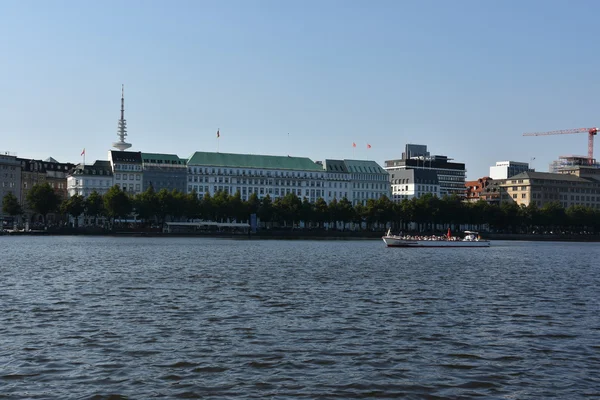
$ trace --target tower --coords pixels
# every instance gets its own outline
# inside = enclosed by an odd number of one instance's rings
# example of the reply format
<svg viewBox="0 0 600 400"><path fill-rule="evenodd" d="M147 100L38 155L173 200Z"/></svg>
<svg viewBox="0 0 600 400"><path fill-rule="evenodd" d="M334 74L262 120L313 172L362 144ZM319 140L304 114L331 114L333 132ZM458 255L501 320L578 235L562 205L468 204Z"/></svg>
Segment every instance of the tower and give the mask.
<svg viewBox="0 0 600 400"><path fill-rule="evenodd" d="M127 135L127 130L126 121L124 117L124 85L122 85L121 109L121 114L118 123L118 130L117 134L119 138L119 141L113 143L112 146L118 150L123 151L131 147L133 145L125 142L125 138Z"/></svg>

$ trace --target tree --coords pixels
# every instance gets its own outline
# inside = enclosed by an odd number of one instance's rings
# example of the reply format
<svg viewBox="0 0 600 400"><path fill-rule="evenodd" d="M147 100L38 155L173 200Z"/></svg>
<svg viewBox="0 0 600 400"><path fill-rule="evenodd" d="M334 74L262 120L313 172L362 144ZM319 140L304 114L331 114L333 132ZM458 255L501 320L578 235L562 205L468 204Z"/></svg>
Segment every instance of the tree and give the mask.
<svg viewBox="0 0 600 400"><path fill-rule="evenodd" d="M323 198L319 197L314 204L314 220L318 223L320 228L324 228L324 224L329 218L329 210L327 204Z"/></svg>
<svg viewBox="0 0 600 400"><path fill-rule="evenodd" d="M545 228L549 228L553 230L559 229L563 228L566 222L566 213L560 202L554 202L549 202L543 205L540 210L540 219L541 223Z"/></svg>
<svg viewBox="0 0 600 400"><path fill-rule="evenodd" d="M76 194L68 199L64 200L61 206L61 211L64 213L72 216L74 220L74 225L76 229L79 225L79 216L84 213L85 209L85 199L80 194Z"/></svg>
<svg viewBox="0 0 600 400"><path fill-rule="evenodd" d="M205 219L210 220L215 220L215 215L213 203L212 198L209 192L206 192L202 199L201 204L201 212Z"/></svg>
<svg viewBox="0 0 600 400"><path fill-rule="evenodd" d="M159 212L159 205L157 196L152 185L151 185L144 192L136 194L133 200L133 207L136 213L140 219L147 221L157 216Z"/></svg>
<svg viewBox="0 0 600 400"><path fill-rule="evenodd" d="M59 206L61 202L59 197L48 183L43 184L35 184L29 191L26 196L26 198L29 208L36 213L41 214L46 223L47 215L50 213L58 211Z"/></svg>
<svg viewBox="0 0 600 400"><path fill-rule="evenodd" d="M363 230L362 229L362 222L363 224L365 218L366 210L365 206L361 203L357 203L354 207L354 212L353 221L359 225L359 229Z"/></svg>
<svg viewBox="0 0 600 400"><path fill-rule="evenodd" d="M329 202L328 207L328 216L327 220L331 225L329 226L334 228L337 226L337 222L340 220L339 215L339 207L337 199L335 197Z"/></svg>
<svg viewBox="0 0 600 400"><path fill-rule="evenodd" d="M186 197L184 193L175 189L171 193L170 214L172 218L179 220L186 215Z"/></svg>
<svg viewBox="0 0 600 400"><path fill-rule="evenodd" d="M249 215L247 213L247 209L242 201L240 193L238 189L234 195L229 197L229 210L230 216L234 218L238 222L244 221L249 219Z"/></svg>
<svg viewBox="0 0 600 400"><path fill-rule="evenodd" d="M295 193L288 193L283 197L282 202L283 209L282 209L285 221L291 221L293 229L295 220L299 218L299 212L303 203L301 201Z"/></svg>
<svg viewBox="0 0 600 400"><path fill-rule="evenodd" d="M13 217L19 215L23 215L23 210L16 196L12 192L8 192L3 198L3 202L2 209L3 213L7 214Z"/></svg>
<svg viewBox="0 0 600 400"><path fill-rule="evenodd" d="M259 213L259 207L262 205L256 193L251 193L246 203L247 211L249 215L251 214L255 214ZM263 202L264 204L264 200L268 198L270 200L268 200L271 206L272 202L270 196L267 194L264 199L263 197ZM259 217L262 221L263 217L259 215Z"/></svg>
<svg viewBox="0 0 600 400"><path fill-rule="evenodd" d="M185 200L185 207L186 213L185 213L188 218L199 218L201 215L201 202L198 198L198 193L194 189L192 192L187 194Z"/></svg>
<svg viewBox="0 0 600 400"><path fill-rule="evenodd" d="M90 217L94 217L94 226L97 222L97 218L105 213L103 198L97 191L93 191L88 197L85 201L85 213Z"/></svg>
<svg viewBox="0 0 600 400"><path fill-rule="evenodd" d="M254 193L250 197L246 205L246 207L250 213L250 214L255 213L261 221L265 223L269 223L273 221L274 210L273 203L270 196L268 194L260 201L259 205L255 207L254 200L255 198L258 202L258 199Z"/></svg>
<svg viewBox="0 0 600 400"><path fill-rule="evenodd" d="M345 197L343 197L338 204L338 212L339 220L343 223L342 230L345 230L345 225L352 220L353 215L354 211L352 205L349 200Z"/></svg>
<svg viewBox="0 0 600 400"><path fill-rule="evenodd" d="M305 228L310 227L311 223L315 221L315 214L313 205L309 202L308 198L304 197L302 203L299 213L299 219L303 221Z"/></svg>
<svg viewBox="0 0 600 400"><path fill-rule="evenodd" d="M229 204L229 196L227 192L223 191L219 191L215 193L212 199L212 204L218 221L219 220L223 220L227 219L230 215Z"/></svg>
<svg viewBox="0 0 600 400"><path fill-rule="evenodd" d="M111 217L114 225L114 218L125 218L131 213L132 209L132 204L131 200L127 194L123 191L116 185L111 187L108 191L104 196L104 207L109 217Z"/></svg>

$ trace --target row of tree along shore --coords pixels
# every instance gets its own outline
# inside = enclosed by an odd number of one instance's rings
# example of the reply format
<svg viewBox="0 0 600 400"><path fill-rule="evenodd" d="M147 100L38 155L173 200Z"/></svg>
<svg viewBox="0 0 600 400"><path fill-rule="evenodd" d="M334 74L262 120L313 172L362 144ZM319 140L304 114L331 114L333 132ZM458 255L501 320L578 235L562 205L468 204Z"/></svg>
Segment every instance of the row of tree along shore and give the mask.
<svg viewBox="0 0 600 400"><path fill-rule="evenodd" d="M244 202L239 192L232 195L225 192L219 192L212 196L207 192L200 200L195 192L187 194L163 189L156 193L152 187L139 194L131 195L114 185L104 196L93 191L87 198L75 195L61 202L60 198L48 184L38 184L31 188L26 197L28 211L23 210L14 194L7 194L3 200L3 212L14 217L23 216L30 221L31 213L42 217L44 223L48 223L48 216L53 215L55 225L65 225L70 216L76 229L81 216L93 225L99 225L99 221L105 221L103 228L113 231L117 228L115 221L134 218L139 222L138 229L158 228L159 232L165 222L198 220L248 222L251 214L256 214L260 221L259 230L283 230L301 227L305 229L317 230L322 229L344 231L349 229L380 232L390 226L392 231L417 232L442 232L449 228L456 230L466 227L483 232L519 234L551 233L596 235L600 233L600 210L581 206L572 206L566 209L557 202L547 203L539 209L534 202L527 206L519 206L514 203L490 204L484 201L468 203L455 196L438 197L427 195L396 203L384 196L377 200L369 199L365 205L358 204L353 206L346 198L332 200L328 205L321 197L312 203L293 194L272 199L267 195L261 200L254 193Z"/></svg>

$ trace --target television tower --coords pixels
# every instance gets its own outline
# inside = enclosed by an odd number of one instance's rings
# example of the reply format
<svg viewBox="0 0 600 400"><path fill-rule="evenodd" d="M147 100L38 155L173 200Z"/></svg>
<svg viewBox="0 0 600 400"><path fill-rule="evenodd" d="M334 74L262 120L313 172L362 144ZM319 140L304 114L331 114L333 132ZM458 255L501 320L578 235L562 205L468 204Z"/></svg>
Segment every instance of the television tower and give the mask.
<svg viewBox="0 0 600 400"><path fill-rule="evenodd" d="M132 144L124 142L127 135L127 130L126 121L124 117L124 85L122 85L121 109L121 114L118 123L118 130L117 134L119 138L119 141L113 143L112 146L118 150L123 151L133 146Z"/></svg>

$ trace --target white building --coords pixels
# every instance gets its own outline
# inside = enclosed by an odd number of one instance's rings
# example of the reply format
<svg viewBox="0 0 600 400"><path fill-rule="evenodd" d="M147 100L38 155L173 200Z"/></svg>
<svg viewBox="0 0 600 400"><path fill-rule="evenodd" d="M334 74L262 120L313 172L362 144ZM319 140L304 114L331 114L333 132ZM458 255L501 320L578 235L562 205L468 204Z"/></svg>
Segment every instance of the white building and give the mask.
<svg viewBox="0 0 600 400"><path fill-rule="evenodd" d="M322 165L318 164L307 158L299 157L203 152L196 152L188 159L188 177L187 192L196 191L200 198L207 192L212 196L216 193L222 191L233 194L239 191L243 200L247 200L253 192L260 198L264 198L267 194L273 199L284 196L289 193L294 193L300 198L307 197L309 201L314 202L320 197L325 198L326 182L327 174Z"/></svg>
<svg viewBox="0 0 600 400"><path fill-rule="evenodd" d="M344 160L333 160L327 159L324 163L323 167L326 172L325 193L324 200L328 203L334 199L338 201L345 198L352 202L352 189L351 174L348 169Z"/></svg>
<svg viewBox="0 0 600 400"><path fill-rule="evenodd" d="M141 193L143 189L143 179L142 156L141 152L115 151L113 150L108 152L109 161L114 177L114 184L118 186L124 191L133 194Z"/></svg>
<svg viewBox="0 0 600 400"><path fill-rule="evenodd" d="M440 187L436 171L431 170L417 169L401 169L390 172L390 179L392 194L392 201L399 202L406 199L419 198L425 194L429 193L440 198Z"/></svg>
<svg viewBox="0 0 600 400"><path fill-rule="evenodd" d="M348 199L353 205L360 204L365 205L368 199L372 199L377 200L383 196L391 197L391 191L388 172L378 165L376 162L367 160L343 160L350 174L350 179L352 185Z"/></svg>
<svg viewBox="0 0 600 400"><path fill-rule="evenodd" d="M109 162L97 160L93 165L86 165L78 164L75 168L67 177L67 189L69 197L74 196L76 194L87 197L94 191L100 194L105 194L113 185L113 176L112 169Z"/></svg>
<svg viewBox="0 0 600 400"><path fill-rule="evenodd" d="M498 161L495 166L491 166L489 170L489 177L495 180L507 179L520 173L530 171L529 165L528 163L511 161Z"/></svg>

